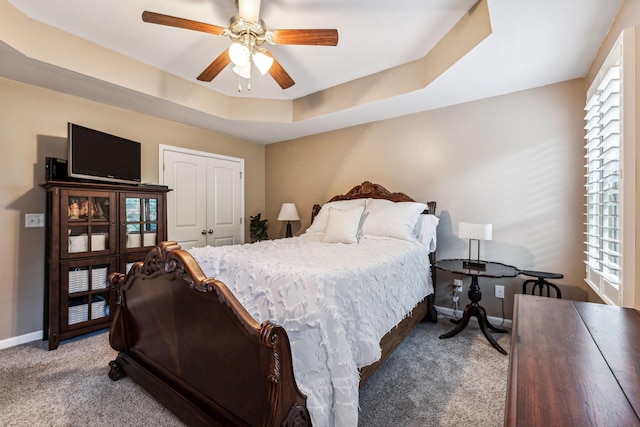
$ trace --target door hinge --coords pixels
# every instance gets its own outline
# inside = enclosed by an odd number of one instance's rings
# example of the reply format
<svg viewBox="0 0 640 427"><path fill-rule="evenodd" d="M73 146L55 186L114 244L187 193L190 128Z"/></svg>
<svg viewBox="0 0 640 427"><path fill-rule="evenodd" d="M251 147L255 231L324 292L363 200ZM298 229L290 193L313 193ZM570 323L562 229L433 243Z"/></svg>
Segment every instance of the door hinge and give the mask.
<svg viewBox="0 0 640 427"><path fill-rule="evenodd" d="M243 218L241 216L240 220L240 224L244 223L243 222Z"/></svg>
<svg viewBox="0 0 640 427"><path fill-rule="evenodd" d="M244 178L243 177L243 172L239 172L240 176L240 179Z"/></svg>

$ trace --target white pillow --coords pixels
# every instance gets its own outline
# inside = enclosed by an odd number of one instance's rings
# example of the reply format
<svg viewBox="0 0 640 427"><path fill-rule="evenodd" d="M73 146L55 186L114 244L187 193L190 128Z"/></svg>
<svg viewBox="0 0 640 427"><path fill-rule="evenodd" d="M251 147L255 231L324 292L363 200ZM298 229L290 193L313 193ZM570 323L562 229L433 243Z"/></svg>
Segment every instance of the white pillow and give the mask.
<svg viewBox="0 0 640 427"><path fill-rule="evenodd" d="M417 222L415 230L415 234L417 238L420 242L428 247L430 251L434 251L436 248L437 240L437 236L436 229L439 222L439 218L434 215L430 214L421 214Z"/></svg>
<svg viewBox="0 0 640 427"><path fill-rule="evenodd" d="M316 232L324 233L327 226L329 209L332 208L339 210L345 210L360 206L364 207L366 204L366 199L351 199L353 200L348 200L329 202L323 205L321 209L314 219L313 223L307 229L304 233L318 233Z"/></svg>
<svg viewBox="0 0 640 427"><path fill-rule="evenodd" d="M343 210L333 208L329 208L328 213L328 220L323 239L323 242L334 243L357 243L358 239L358 232L360 225L360 221L365 208L364 206L360 206L349 209Z"/></svg>
<svg viewBox="0 0 640 427"><path fill-rule="evenodd" d="M388 200L380 199L368 199L366 208L364 214L366 217L363 223L362 230L363 237L371 236L378 237L388 237L411 241L416 240L415 230L418 219L420 215L426 208L426 204L415 202L392 202Z"/></svg>

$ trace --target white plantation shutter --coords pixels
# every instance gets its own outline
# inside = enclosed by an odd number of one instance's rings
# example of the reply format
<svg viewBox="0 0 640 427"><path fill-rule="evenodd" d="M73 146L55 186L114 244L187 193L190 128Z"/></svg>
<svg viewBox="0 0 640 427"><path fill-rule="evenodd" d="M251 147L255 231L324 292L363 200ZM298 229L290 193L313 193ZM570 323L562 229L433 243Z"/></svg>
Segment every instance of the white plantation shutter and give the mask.
<svg viewBox="0 0 640 427"><path fill-rule="evenodd" d="M585 245L586 281L603 299L616 305L620 304L622 280L622 160L621 156L622 140L622 75L621 46L616 44L589 91L585 110L586 152L585 156L586 180L586 220Z"/></svg>

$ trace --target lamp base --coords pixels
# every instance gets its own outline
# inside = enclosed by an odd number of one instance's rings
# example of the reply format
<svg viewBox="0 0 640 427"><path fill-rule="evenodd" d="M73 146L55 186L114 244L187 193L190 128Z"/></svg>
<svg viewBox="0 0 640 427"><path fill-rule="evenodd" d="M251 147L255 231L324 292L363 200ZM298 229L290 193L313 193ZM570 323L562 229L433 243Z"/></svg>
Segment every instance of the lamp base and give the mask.
<svg viewBox="0 0 640 427"><path fill-rule="evenodd" d="M473 269L483 271L486 269L486 263L479 261L473 261L469 260L467 261L463 261L463 268Z"/></svg>
<svg viewBox="0 0 640 427"><path fill-rule="evenodd" d="M286 238L294 237L293 236L292 231L292 227L290 221L287 222L286 231Z"/></svg>

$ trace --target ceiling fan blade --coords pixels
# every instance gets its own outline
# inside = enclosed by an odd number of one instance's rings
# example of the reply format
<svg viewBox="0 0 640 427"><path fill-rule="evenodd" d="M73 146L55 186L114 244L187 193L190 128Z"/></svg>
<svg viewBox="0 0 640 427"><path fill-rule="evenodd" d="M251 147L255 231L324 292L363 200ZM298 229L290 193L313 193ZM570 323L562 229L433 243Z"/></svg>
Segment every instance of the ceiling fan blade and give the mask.
<svg viewBox="0 0 640 427"><path fill-rule="evenodd" d="M144 22L176 27L218 35L222 35L226 29L219 26L177 17L170 16L148 11L144 11L142 14L142 19Z"/></svg>
<svg viewBox="0 0 640 427"><path fill-rule="evenodd" d="M211 82L230 62L231 62L227 48L196 78L201 81Z"/></svg>
<svg viewBox="0 0 640 427"><path fill-rule="evenodd" d="M238 5L239 15L243 21L250 23L254 23L258 22L259 16L260 4L261 0L237 0Z"/></svg>
<svg viewBox="0 0 640 427"><path fill-rule="evenodd" d="M271 33L271 40L276 44L310 45L331 46L336 46L338 42L338 31L335 29L279 29L270 31L267 33Z"/></svg>
<svg viewBox="0 0 640 427"><path fill-rule="evenodd" d="M273 63L270 69L269 68L269 73L274 79L282 89L286 89L294 85L295 83L293 80L273 55L269 52L264 52L265 54L274 59Z"/></svg>

